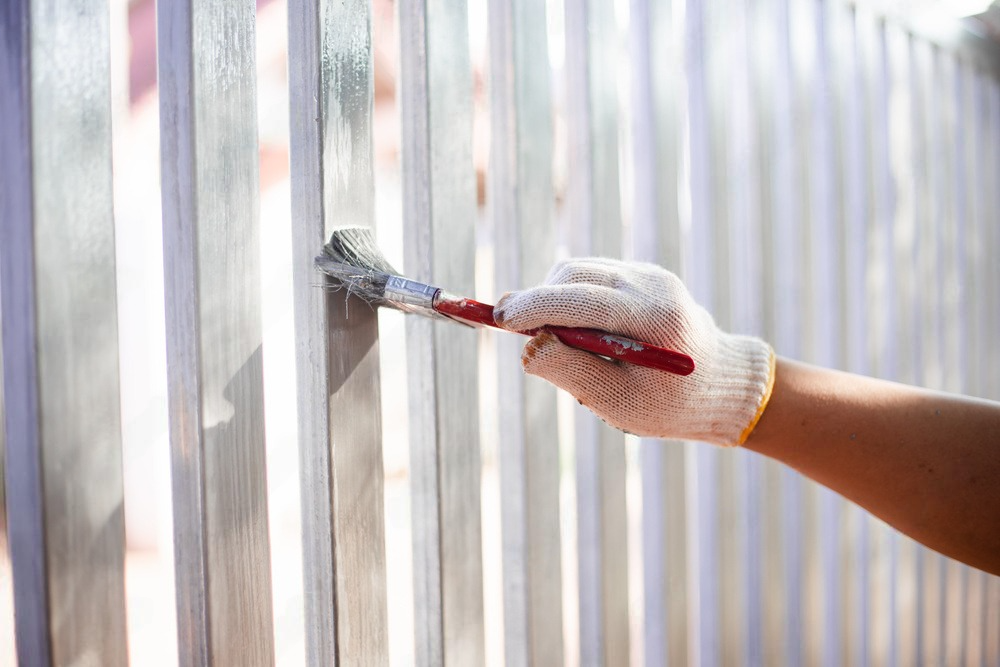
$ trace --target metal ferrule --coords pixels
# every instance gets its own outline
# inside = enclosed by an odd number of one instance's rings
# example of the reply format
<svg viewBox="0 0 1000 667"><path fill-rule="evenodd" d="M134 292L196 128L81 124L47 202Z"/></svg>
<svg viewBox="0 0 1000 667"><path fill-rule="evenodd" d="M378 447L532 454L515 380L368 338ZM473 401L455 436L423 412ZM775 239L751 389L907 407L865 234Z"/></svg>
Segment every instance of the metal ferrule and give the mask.
<svg viewBox="0 0 1000 667"><path fill-rule="evenodd" d="M390 276L387 280L384 293L387 300L423 308L432 309L435 295L439 292L439 288L414 281L398 276Z"/></svg>

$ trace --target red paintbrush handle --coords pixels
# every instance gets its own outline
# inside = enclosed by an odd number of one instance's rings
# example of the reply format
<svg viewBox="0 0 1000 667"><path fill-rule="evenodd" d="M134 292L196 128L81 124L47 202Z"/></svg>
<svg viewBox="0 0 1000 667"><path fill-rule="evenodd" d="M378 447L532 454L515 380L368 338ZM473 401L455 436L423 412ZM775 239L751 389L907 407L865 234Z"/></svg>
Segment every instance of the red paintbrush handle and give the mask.
<svg viewBox="0 0 1000 667"><path fill-rule="evenodd" d="M665 371L679 375L688 375L694 371L695 365L691 357L679 352L596 329L552 326L520 333L531 336L543 331L551 333L567 346L636 365ZM494 318L492 305L439 292L435 298L433 307L437 312L472 323L498 328Z"/></svg>

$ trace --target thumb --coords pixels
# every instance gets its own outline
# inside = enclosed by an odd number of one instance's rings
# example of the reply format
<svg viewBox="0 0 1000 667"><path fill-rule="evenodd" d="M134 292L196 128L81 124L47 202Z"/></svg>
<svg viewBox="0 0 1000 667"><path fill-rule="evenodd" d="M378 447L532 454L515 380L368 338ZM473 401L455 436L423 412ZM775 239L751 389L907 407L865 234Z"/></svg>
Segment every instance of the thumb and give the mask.
<svg viewBox="0 0 1000 667"><path fill-rule="evenodd" d="M523 368L526 373L542 378L573 395L582 404L600 413L609 393L616 392L625 380L626 368L619 363L564 345L555 335L543 331L531 339L524 347L521 359Z"/></svg>

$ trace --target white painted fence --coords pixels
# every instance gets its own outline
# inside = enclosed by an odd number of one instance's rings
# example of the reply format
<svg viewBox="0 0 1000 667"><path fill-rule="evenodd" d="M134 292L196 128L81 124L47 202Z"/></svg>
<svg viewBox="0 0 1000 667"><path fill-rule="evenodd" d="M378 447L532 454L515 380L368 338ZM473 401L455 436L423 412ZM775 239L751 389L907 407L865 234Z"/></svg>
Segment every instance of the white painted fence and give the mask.
<svg viewBox="0 0 1000 667"><path fill-rule="evenodd" d="M398 0L405 263L407 274L472 295L478 247L494 257L496 293L537 282L560 254L596 254L656 261L679 273L724 327L769 338L781 354L867 374L1000 400L1000 45L968 35L936 41L865 9L829 0L488 0L490 153L485 208L479 209L473 156L474 80L466 0ZM406 321L412 553L386 553L383 447L382 391L378 319L365 305L320 289L311 260L336 225L375 223L372 10L366 1L288 0L292 237L306 661L310 664L388 664L393 643L408 642L418 665L496 663L501 646L488 642L484 535L497 529L485 521L480 436L498 424L503 659L507 664L1000 665L1000 580L925 550L829 491L748 452L626 438L518 369L519 339L497 335L486 347L462 327L415 319ZM107 0L8 0L0 9L0 281L2 305L4 532L0 534L0 613L16 636L16 660L23 665L127 664L122 469L112 172L110 25ZM162 208L178 653L181 664L260 665L275 662L265 448L254 19L250 0L160 0L158 12ZM413 559L413 635L391 628L387 578L400 558Z"/></svg>

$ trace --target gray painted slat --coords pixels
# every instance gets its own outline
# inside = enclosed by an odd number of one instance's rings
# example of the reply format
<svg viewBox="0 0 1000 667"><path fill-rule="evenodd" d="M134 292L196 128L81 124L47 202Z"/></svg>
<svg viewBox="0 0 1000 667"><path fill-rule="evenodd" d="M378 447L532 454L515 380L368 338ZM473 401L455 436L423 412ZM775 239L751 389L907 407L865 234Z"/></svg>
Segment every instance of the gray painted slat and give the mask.
<svg viewBox="0 0 1000 667"><path fill-rule="evenodd" d="M913 118L916 124L913 139L916 151L912 165L916 197L916 303L919 327L915 333L918 343L917 373L920 384L935 389L943 389L944 383L942 300L943 264L942 233L950 193L947 183L952 166L950 153L942 140L943 104L947 104L946 91L938 90L942 82L940 53L921 41L912 40L914 76ZM921 546L917 553L918 644L917 663L922 664L940 664L943 659L945 618L942 612L944 599L943 556Z"/></svg>
<svg viewBox="0 0 1000 667"><path fill-rule="evenodd" d="M261 353L257 139L256 131L254 2L245 1L220 4L196 0L158 4L158 32L167 353L173 480L176 584L180 662L185 665L226 664L260 665L273 663L270 572L266 494Z"/></svg>
<svg viewBox="0 0 1000 667"><path fill-rule="evenodd" d="M668 0L632 0L630 18L632 78L632 141L634 165L633 259L657 263L676 273L683 274L679 202L682 126L684 112L682 54L683 25L678 21L679 5ZM642 438L640 448L642 491L642 526L644 613L643 651L646 666L688 664L688 578L684 471L688 445Z"/></svg>
<svg viewBox="0 0 1000 667"><path fill-rule="evenodd" d="M836 13L834 2L816 0L808 18L811 38L815 40L811 55L814 60L806 65L805 93L808 99L810 120L808 185L808 239L810 270L809 275L812 307L807 317L807 344L811 345L810 360L824 367L841 367L842 291L839 276L845 250L839 233L843 220L843 193L838 174L842 161L838 131L840 101L834 86ZM839 556L843 538L841 525L844 503L835 493L818 485L811 485L816 504L816 534L809 542L810 552L821 582L813 591L819 593L818 610L810 633L812 657L824 665L841 665L844 636L843 597L845 582Z"/></svg>
<svg viewBox="0 0 1000 667"><path fill-rule="evenodd" d="M865 368L877 377L893 377L897 366L895 331L896 321L892 314L895 284L892 236L892 224L894 205L894 191L891 179L889 148L889 95L885 25L867 12L858 11L858 35L865 104L863 114L869 120L865 140L869 182L866 214L868 218L868 252L866 272L866 295L868 331ZM896 579L892 529L877 520L870 519L871 564L870 585L868 589L870 628L867 633L870 648L868 659L875 665L894 665L896 660L894 583Z"/></svg>
<svg viewBox="0 0 1000 667"><path fill-rule="evenodd" d="M985 159L988 164L986 172L994 177L989 183L996 183L1000 176L1000 84L995 74L991 79L987 96L989 130L992 141L985 144L991 148ZM997 289L1000 284L1000 263L990 260L987 264L989 268L985 282L988 288L985 300L988 305L986 315L988 319L988 330L992 333L991 342L1000 334L1000 294ZM986 357L991 379L985 395L994 400L1000 400L1000 346L991 345ZM996 221L1000 216L1000 188L989 188L992 196L987 199L986 219ZM1000 233L995 225L989 225L990 237L985 245L990 250L1000 247ZM996 635L1000 642L1000 630ZM998 578L993 584L1000 583Z"/></svg>
<svg viewBox="0 0 1000 667"><path fill-rule="evenodd" d="M480 461L478 425L477 334L454 324L412 317L407 320L411 444L410 455L413 528L416 659L419 665L475 665L484 662L484 646L480 495ZM473 295L476 194L472 157L472 75L465 1L446 3L435 0L406 0L399 5L403 160L405 261L407 276L444 287L457 294Z"/></svg>
<svg viewBox="0 0 1000 667"><path fill-rule="evenodd" d="M366 0L345 3L316 0L297 0L289 6L293 268L296 310L300 473L302 498L305 610L308 661L311 665L388 663L386 578L377 317L373 309L343 292L319 289L313 260L335 227L346 225L372 225L374 217L374 182L372 137L373 75L371 8Z"/></svg>
<svg viewBox="0 0 1000 667"><path fill-rule="evenodd" d="M0 345L0 662L15 664L16 660L13 579L9 547L6 494L6 446L5 411L3 395L3 362L2 345ZM2 311L0 311L0 332L2 332Z"/></svg>
<svg viewBox="0 0 1000 667"><path fill-rule="evenodd" d="M795 260L802 254L793 250L799 246L799 204L793 184L799 171L792 127L792 67L787 0L770 0L754 4L752 42L756 109L762 182L760 195L763 250L764 319L763 326L764 337L774 345L777 353L795 358L801 355L801 268ZM801 519L797 505L799 491L797 474L775 462L764 463L763 534L763 589L769 592L762 601L762 660L764 664L798 664L802 630L800 584L802 571L800 541Z"/></svg>
<svg viewBox="0 0 1000 667"><path fill-rule="evenodd" d="M963 84L962 107L959 123L961 130L961 145L965 156L963 185L968 207L968 221L964 234L959 237L959 256L964 266L966 301L973 306L966 309L966 333L962 368L966 378L965 390L973 396L983 396L987 380L982 362L985 348L989 340L985 329L984 302L986 287L983 281L986 228L991 222L984 219L986 194L985 181L984 146L991 138L986 128L984 88L988 85L975 66L962 67ZM986 632L986 589L988 574L969 568L966 573L966 599L964 609L966 622L962 628L963 663L970 665L983 665L985 658L984 652Z"/></svg>
<svg viewBox="0 0 1000 667"><path fill-rule="evenodd" d="M994 400L1000 400L1000 350L995 343L1000 334L1000 263L994 261L992 253L1000 246L1000 232L996 224L989 224L984 246L988 250L984 283L987 287L985 301L988 306L986 312L990 344L984 360L988 369L988 385L985 390L985 396ZM985 105L989 140L983 143L986 147L984 177L990 186L985 191L988 195L985 202L985 220L995 221L1000 218L1000 188L991 187L1000 177L1000 85L995 74L988 79ZM983 651L986 666L1000 664L1000 577L988 576L986 584L986 609L984 646Z"/></svg>
<svg viewBox="0 0 1000 667"><path fill-rule="evenodd" d="M837 366L839 361L834 327L839 326L839 291L835 276L840 254L834 227L839 216L834 173L838 158L834 149L834 97L830 88L829 31L828 3L818 0L789 3L795 78L794 103L797 125L797 143L802 171L798 185L802 219L802 250L808 262L802 276L807 296L804 313L802 337L803 355L806 360L827 367ZM839 599L841 578L836 557L840 539L836 498L826 489L805 480L802 487L803 541L803 571L802 588L804 621L802 642L804 659L809 663L827 665L836 663L840 637Z"/></svg>
<svg viewBox="0 0 1000 667"><path fill-rule="evenodd" d="M553 665L563 663L563 636L559 501L560 472L555 389L539 379L525 376L518 364L523 341L511 335L498 337L499 421L502 446L499 451L503 545L505 660L508 665ZM555 236L552 172L553 120L545 2L538 0L500 0L490 3L491 144L490 197L495 228L496 284L499 294L542 282L554 258Z"/></svg>
<svg viewBox="0 0 1000 667"><path fill-rule="evenodd" d="M619 57L617 22L611 0L585 0L565 3L567 112L569 161L568 187L569 243L571 254L620 257L623 252L619 184L617 65ZM601 421L580 405L575 409L576 463L580 612L580 653L582 665L625 664L629 655L628 585L625 489L625 457L624 436Z"/></svg>
<svg viewBox="0 0 1000 667"><path fill-rule="evenodd" d="M915 194L912 173L913 156L912 77L909 37L899 27L890 25L885 29L888 66L889 140L890 169L894 199L891 239L891 301L894 305L887 328L887 336L893 351L887 376L891 379L912 384L916 381L916 335L901 335L905 332L915 332L918 328L912 272L915 265ZM893 644L898 664L916 664L917 628L916 598L918 590L916 575L916 544L899 533L893 533L890 558L895 561L895 576L893 588Z"/></svg>
<svg viewBox="0 0 1000 667"><path fill-rule="evenodd" d="M942 345L944 389L952 392L969 393L964 359L969 345L969 315L965 305L968 301L966 266L961 244L969 233L969 217L970 197L966 187L971 180L968 170L965 131L971 126L966 117L966 94L965 65L946 53L942 63L942 90L945 94L943 109L945 117L941 129L941 140L949 155L949 164L944 165L947 170L941 176L950 194L946 203L942 228L938 233L944 237L940 243L943 255L941 315L944 319ZM967 600L968 567L958 561L946 559L942 580L944 593L941 605L944 649L941 656L947 664L965 664L965 632L969 624Z"/></svg>
<svg viewBox="0 0 1000 667"><path fill-rule="evenodd" d="M991 148L986 158L988 164L987 173L993 176L989 183L996 183L1000 176L1000 81L991 77L988 96L988 112L991 141L986 145ZM990 268L985 283L989 288L986 296L988 324L992 342L1000 333L1000 268L1000 262L990 261L986 264ZM994 400L1000 400L1000 346L991 345L987 358L990 382L986 396ZM993 194L987 200L986 219L996 221L1000 216L1000 188L991 188L986 191ZM986 246L990 250L1000 247L1000 233L996 225L989 225L990 236ZM1000 631L996 635L998 642L998 650L1000 650ZM1000 577L993 581L994 585L1000 584ZM1000 622L996 627L1000 630Z"/></svg>
<svg viewBox="0 0 1000 667"><path fill-rule="evenodd" d="M717 276L729 278L726 285L729 331L758 335L763 334L761 205L760 144L756 133L755 90L751 87L754 54L750 47L753 28L752 2L725 3L728 19L716 23L724 28L719 35L729 44L720 67L726 70L715 85L723 85L723 94L716 96L717 103L723 105L724 154L715 171L726 173L718 187L725 187L718 198L728 200L726 216L722 223L719 245L726 247L725 260L719 254L716 261L727 265L727 272L717 271ZM727 484L725 474L720 479L720 505L726 508L720 518L720 569L726 585L721 591L720 607L723 611L723 629L728 635L724 644L723 664L758 664L763 660L762 615L762 548L760 527L762 519L762 462L757 455L743 450L731 450L722 453L722 472L728 474L732 482ZM727 625L735 629L726 632Z"/></svg>
<svg viewBox="0 0 1000 667"><path fill-rule="evenodd" d="M736 125L741 114L747 113L745 100L737 100L735 92L741 78L745 77L736 61L744 10L740 4L717 0L704 3L704 60L707 94L709 192L712 198L711 213L705 219L712 248L712 270L714 285L711 312L723 330L733 330L736 326L738 292L734 288L739 262L746 256L733 245L746 223L743 218L747 211L738 209L737 197L746 177L735 172L741 140ZM747 557L743 552L746 525L744 521L747 503L742 493L744 474L741 452L707 451L702 455L708 460L714 459L717 477L709 500L716 508L714 525L717 560L714 572L703 571L703 576L715 577L712 606L718 615L702 619L718 626L718 659L721 664L735 664L746 652L747 631L746 622L747 593L743 584L747 579Z"/></svg>
<svg viewBox="0 0 1000 667"><path fill-rule="evenodd" d="M689 158L687 180L690 190L690 218L686 221L690 236L685 248L688 254L683 263L686 268L684 278L696 301L711 312L715 311L713 207L713 167L710 150L711 129L708 121L709 97L705 47L707 17L701 2L685 7L685 58L688 100L687 126ZM711 666L719 663L718 598L718 565L715 495L719 451L705 446L696 446L685 470L688 495L687 520L689 548L688 557L692 580L690 611L690 656L693 663Z"/></svg>
<svg viewBox="0 0 1000 667"><path fill-rule="evenodd" d="M113 228L109 41L109 14L107 2L33 2L27 0L4 3L0 12L3 40L0 44L0 114L4 119L0 132L0 287L2 291L6 449L6 493L16 616L16 639L20 664L75 664L86 660L117 666L127 663L124 593L124 532L114 235Z"/></svg>
<svg viewBox="0 0 1000 667"><path fill-rule="evenodd" d="M843 250L838 268L841 293L841 366L850 372L869 375L867 341L871 325L868 320L867 299L870 218L869 213L871 166L865 155L865 145L870 132L870 117L864 113L863 55L855 9L834 4L831 15L833 32L830 43L834 76L833 85L839 109L836 142L840 147L837 172L842 194L841 220L839 233ZM841 571L843 575L840 615L843 660L854 665L867 666L870 653L870 611L871 521L869 515L857 505L841 503L842 540L840 545Z"/></svg>

